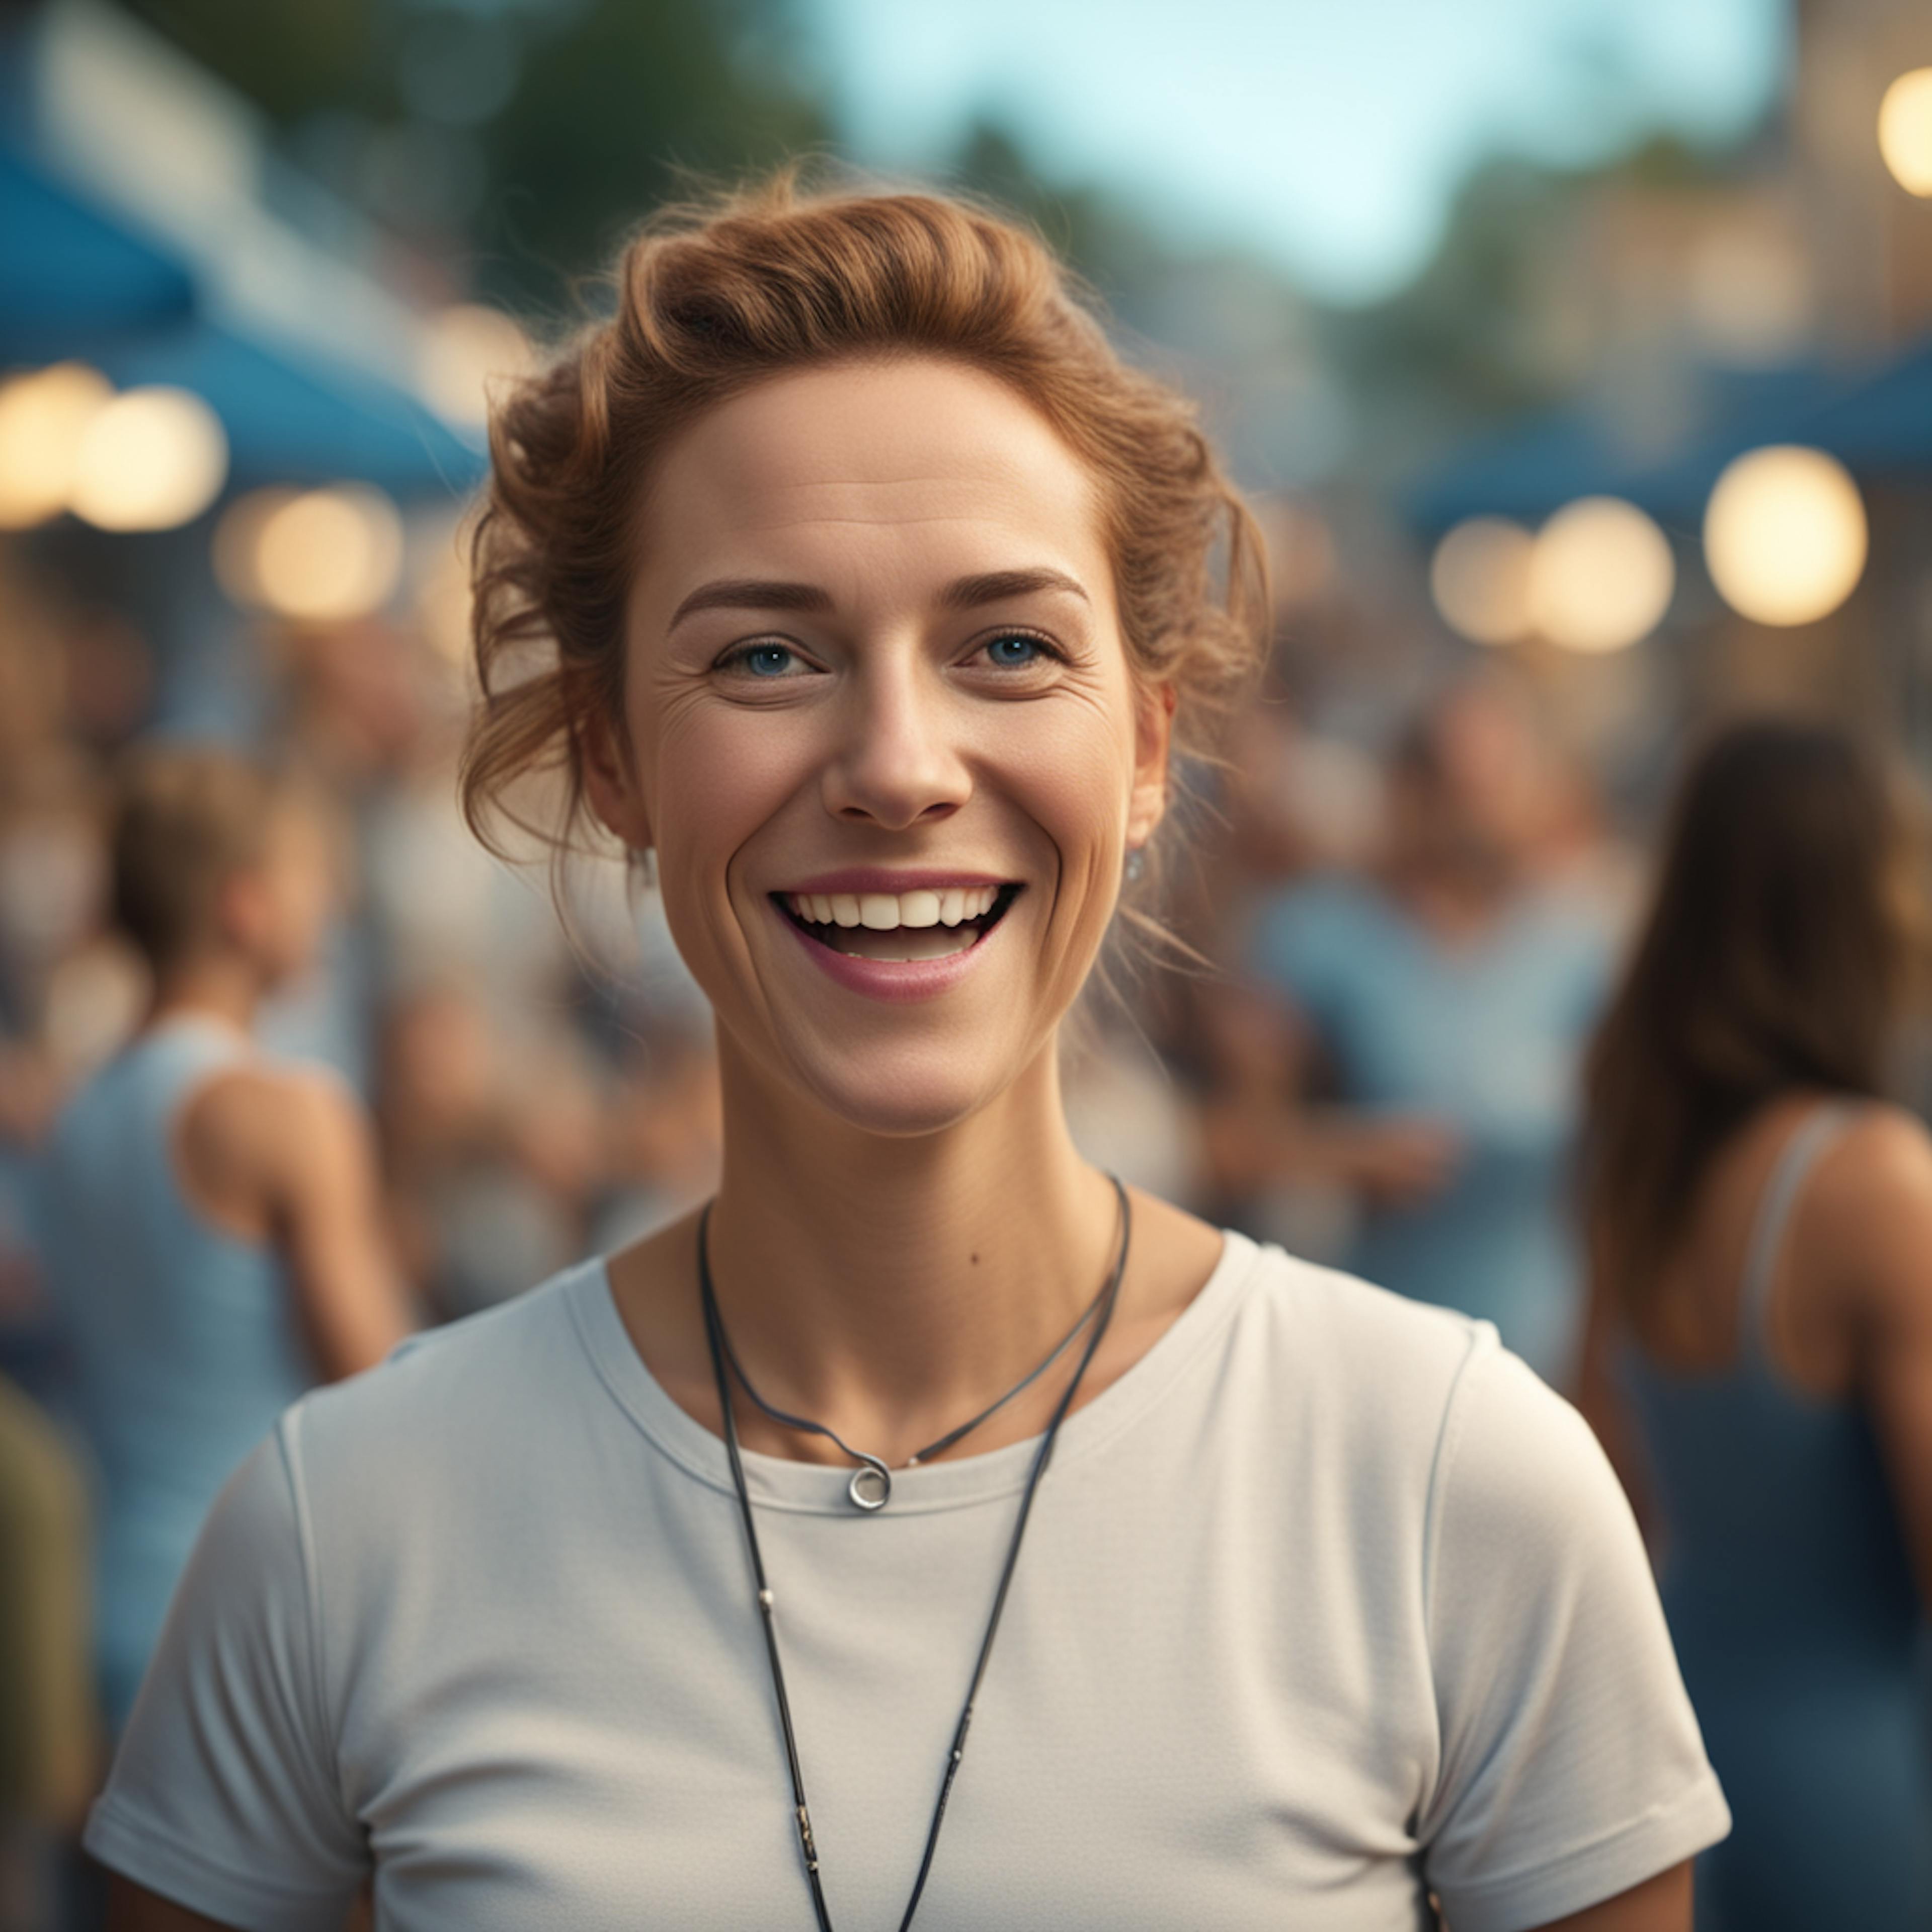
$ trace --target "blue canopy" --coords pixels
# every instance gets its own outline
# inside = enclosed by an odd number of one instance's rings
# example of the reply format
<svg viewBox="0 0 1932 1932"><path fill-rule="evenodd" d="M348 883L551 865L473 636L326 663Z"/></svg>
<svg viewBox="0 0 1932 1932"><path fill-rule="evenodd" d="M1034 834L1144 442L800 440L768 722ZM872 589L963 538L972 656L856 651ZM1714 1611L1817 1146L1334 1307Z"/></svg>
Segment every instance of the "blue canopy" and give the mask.
<svg viewBox="0 0 1932 1932"><path fill-rule="evenodd" d="M118 386L168 382L189 388L204 398L220 418L230 442L232 486L244 488L267 484L310 484L350 478L368 481L402 498L464 494L481 479L487 460L428 408L400 388L346 363L292 345L268 346L203 320L117 345L95 358Z"/></svg>
<svg viewBox="0 0 1932 1932"><path fill-rule="evenodd" d="M195 286L187 268L8 146L0 145L0 362L34 364L92 352L98 343L123 332L166 324L187 316L194 303Z"/></svg>
<svg viewBox="0 0 1932 1932"><path fill-rule="evenodd" d="M1407 495L1410 520L1425 533L1436 533L1468 515L1504 514L1534 524L1578 496L1607 493L1638 503L1667 528L1694 530L1718 475L1737 454L1769 442L1802 442L1830 449L1855 470L1864 466L1879 440L1875 422L1888 420L1883 404L1840 416L1873 383L1850 389L1844 377L1808 363L1759 372L1707 372L1698 388L1678 451L1664 458L1639 456L1614 436L1604 418L1578 406L1537 418L1466 448L1427 475ZM1922 381L1926 432L1919 438L1918 464L1932 467L1932 352L1921 352L1928 366Z"/></svg>

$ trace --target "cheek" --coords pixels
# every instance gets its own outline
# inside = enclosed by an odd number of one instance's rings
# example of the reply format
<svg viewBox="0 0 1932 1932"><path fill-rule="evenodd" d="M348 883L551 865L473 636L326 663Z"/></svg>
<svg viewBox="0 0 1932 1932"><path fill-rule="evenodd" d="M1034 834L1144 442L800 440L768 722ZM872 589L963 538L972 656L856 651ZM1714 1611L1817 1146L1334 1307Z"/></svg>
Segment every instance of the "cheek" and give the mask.
<svg viewBox="0 0 1932 1932"><path fill-rule="evenodd" d="M640 733L637 741L652 746L646 769L659 883L670 910L672 900L722 904L728 865L740 848L782 810L812 776L814 752L810 725L799 715L737 712L706 708L669 722L650 737Z"/></svg>
<svg viewBox="0 0 1932 1932"><path fill-rule="evenodd" d="M994 756L1015 798L1054 839L1069 868L1103 862L1105 854L1123 836L1133 776L1132 725L1110 705L1084 700L1074 704L1018 708L994 741Z"/></svg>

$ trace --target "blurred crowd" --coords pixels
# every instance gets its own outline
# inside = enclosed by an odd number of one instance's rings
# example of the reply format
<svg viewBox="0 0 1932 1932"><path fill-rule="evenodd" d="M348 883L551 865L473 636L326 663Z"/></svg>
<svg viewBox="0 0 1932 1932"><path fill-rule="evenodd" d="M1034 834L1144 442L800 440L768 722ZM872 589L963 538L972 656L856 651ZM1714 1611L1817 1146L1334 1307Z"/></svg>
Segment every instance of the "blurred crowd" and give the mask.
<svg viewBox="0 0 1932 1932"><path fill-rule="evenodd" d="M1581 758L1522 664L1472 654L1366 728L1345 733L1286 687L1271 687L1235 724L1225 764L1192 770L1171 841L1159 929L1123 922L1066 1046L1065 1082L1077 1137L1096 1160L1210 1218L1487 1320L1555 1386L1580 1394L1586 1301L1576 1179L1585 1058L1642 915L1647 856L1612 832ZM488 856L458 813L454 768L470 687L460 658L404 622L262 629L260 728L236 751L313 820L292 899L314 909L299 944L256 940L257 980L238 1016L273 1063L328 1066L370 1120L382 1243L416 1325L454 1320L516 1294L584 1256L618 1247L704 1196L718 1162L719 1110L707 1007L679 962L646 881L591 854L552 870ZM52 1280L90 1209L56 1191L79 1093L100 1088L181 989L128 931L127 856L114 840L140 772L227 755L158 714L158 668L138 627L84 601L71 581L17 571L0 585L0 1538L26 1557L0 1590L0 1927L80 1932L98 1909L71 1847L139 1666L103 1660L117 1628L143 1649L160 1608L113 1602L112 1536L159 1528L115 1522L111 1446L88 1413L89 1345Z"/></svg>

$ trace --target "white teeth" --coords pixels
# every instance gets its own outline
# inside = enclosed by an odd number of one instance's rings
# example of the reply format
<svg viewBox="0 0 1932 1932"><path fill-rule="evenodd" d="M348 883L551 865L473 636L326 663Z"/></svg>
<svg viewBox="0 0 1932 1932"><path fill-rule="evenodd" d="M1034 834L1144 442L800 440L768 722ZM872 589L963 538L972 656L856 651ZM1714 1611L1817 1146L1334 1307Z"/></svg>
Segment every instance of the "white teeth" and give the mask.
<svg viewBox="0 0 1932 1932"><path fill-rule="evenodd" d="M904 893L829 894L791 893L785 895L785 904L797 918L812 923L880 931L952 927L990 914L998 901L1000 888L990 886L913 890Z"/></svg>

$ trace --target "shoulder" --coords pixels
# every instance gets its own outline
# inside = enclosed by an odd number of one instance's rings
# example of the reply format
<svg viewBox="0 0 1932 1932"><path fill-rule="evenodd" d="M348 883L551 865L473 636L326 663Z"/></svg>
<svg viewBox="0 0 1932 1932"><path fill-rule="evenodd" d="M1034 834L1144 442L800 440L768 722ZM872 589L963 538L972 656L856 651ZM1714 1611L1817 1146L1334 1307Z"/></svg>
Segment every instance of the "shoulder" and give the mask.
<svg viewBox="0 0 1932 1932"><path fill-rule="evenodd" d="M1347 1274L1294 1259L1276 1248L1260 1249L1240 1348L1266 1358L1276 1390L1318 1429L1357 1481L1405 1491L1426 1520L1432 1542L1440 1537L1453 1502L1454 1532L1486 1537L1499 1529L1555 1531L1580 1508L1601 1506L1622 1511L1623 1498L1591 1430L1578 1412L1502 1344L1492 1324L1384 1291Z"/></svg>
<svg viewBox="0 0 1932 1932"><path fill-rule="evenodd" d="M547 1426L582 1402L592 1366L576 1304L602 1287L602 1262L596 1260L568 1270L509 1301L448 1324L410 1336L376 1367L311 1391L284 1415L280 1431L300 1486L320 1501L334 1495L367 1504L375 1495L394 1490L394 1471L406 1467L425 1479L416 1486L427 1500L441 1492L432 1475L446 1469L454 1480L501 1460L506 1452L529 1460L540 1455Z"/></svg>
<svg viewBox="0 0 1932 1932"><path fill-rule="evenodd" d="M1316 872L1293 880L1279 888L1266 902L1263 913L1268 920L1288 926L1354 923L1373 917L1379 904L1378 890L1354 874L1337 872Z"/></svg>
<svg viewBox="0 0 1932 1932"><path fill-rule="evenodd" d="M1801 1204L1799 1234L1816 1252L1830 1255L1845 1270L1847 1287L1856 1297L1876 1297L1880 1316L1903 1312L1932 1322L1932 1292L1928 1292L1928 1253L1932 1252L1932 1135L1915 1115L1898 1106L1881 1104L1861 1107L1822 1156Z"/></svg>
<svg viewBox="0 0 1932 1932"><path fill-rule="evenodd" d="M1822 1209L1844 1214L1848 1220L1906 1202L1932 1204L1932 1134L1917 1117L1902 1107L1886 1102L1858 1106L1820 1160L1814 1184L1814 1196Z"/></svg>
<svg viewBox="0 0 1932 1932"><path fill-rule="evenodd" d="M368 1147L368 1130L362 1105L346 1082L332 1070L318 1065L251 1058L219 1067L193 1092L179 1118L180 1143L190 1160L201 1155L262 1171L294 1166L309 1173L361 1155Z"/></svg>
<svg viewBox="0 0 1932 1932"><path fill-rule="evenodd" d="M1373 928L1382 914L1376 888L1346 874L1322 873L1295 880L1274 893L1262 908L1255 931L1256 964L1263 972L1290 976L1310 970L1349 948Z"/></svg>
<svg viewBox="0 0 1932 1932"><path fill-rule="evenodd" d="M1443 1439L1471 1384L1481 1383L1493 1362L1506 1358L1492 1324L1391 1292L1345 1273L1293 1258L1276 1246L1256 1250L1251 1286L1232 1346L1268 1380L1269 1406L1354 1485L1399 1486L1419 1498L1431 1481Z"/></svg>

